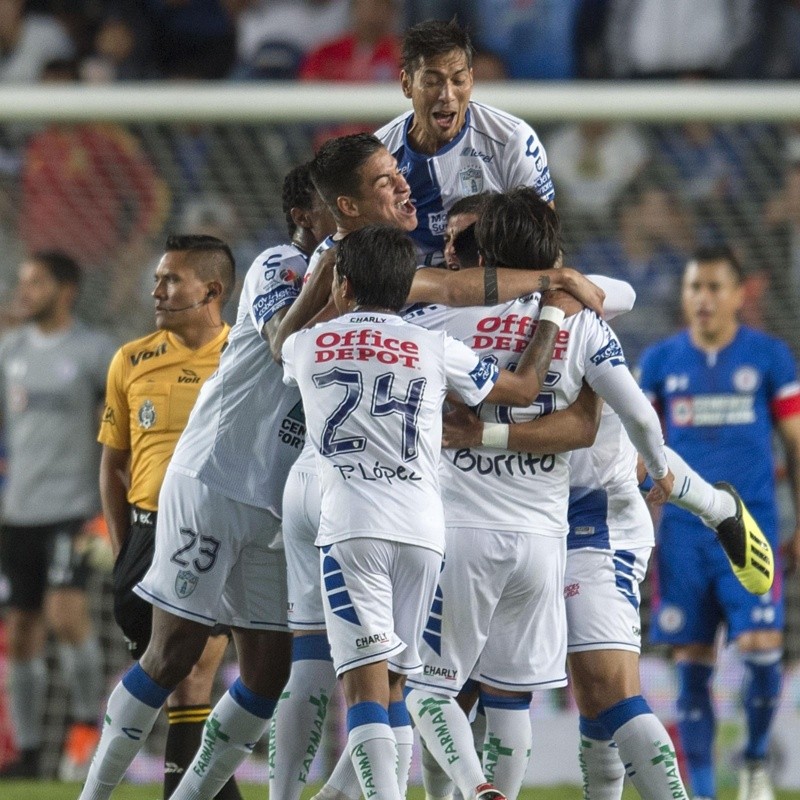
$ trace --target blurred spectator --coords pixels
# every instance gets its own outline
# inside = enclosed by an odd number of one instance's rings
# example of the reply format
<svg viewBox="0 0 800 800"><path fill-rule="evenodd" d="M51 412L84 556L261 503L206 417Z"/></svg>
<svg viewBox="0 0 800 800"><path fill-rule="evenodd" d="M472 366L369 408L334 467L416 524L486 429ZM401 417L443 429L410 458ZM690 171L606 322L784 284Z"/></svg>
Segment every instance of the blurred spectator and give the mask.
<svg viewBox="0 0 800 800"><path fill-rule="evenodd" d="M765 0L767 8L766 15L766 26L764 51L766 55L766 76L771 78L796 79L800 78L800 0Z"/></svg>
<svg viewBox="0 0 800 800"><path fill-rule="evenodd" d="M308 54L301 65L300 76L302 80L319 80L365 82L383 82L397 79L400 71L401 49L400 39L397 33L397 13L400 0L350 0L350 23L348 31L340 37L326 42Z"/></svg>
<svg viewBox="0 0 800 800"><path fill-rule="evenodd" d="M22 152L18 229L28 252L46 249L57 249L76 259L80 258L87 270L88 295L91 300L92 289L104 289L95 282L108 282L104 288L107 320L114 320L126 307L138 273L138 264L149 262L154 240L160 237L169 206L168 192L136 138L120 126L113 124L77 124L54 123L30 136ZM58 62L50 66L52 79L76 78L75 64Z"/></svg>
<svg viewBox="0 0 800 800"><path fill-rule="evenodd" d="M576 76L575 38L575 19L582 0L483 0L476 4L476 41L502 58L510 79L569 79Z"/></svg>
<svg viewBox="0 0 800 800"><path fill-rule="evenodd" d="M399 0L349 0L350 24L348 32L336 39L325 43L308 54L301 67L300 76L304 80L347 82L386 82L398 79L400 74L401 42L396 32L399 6ZM323 127L314 134L315 149L329 138L362 132L371 132L374 128L373 124L366 122Z"/></svg>
<svg viewBox="0 0 800 800"><path fill-rule="evenodd" d="M474 81L479 83L495 81L504 81L508 79L508 74L503 59L492 51L478 48L473 53L473 60L472 64L473 76Z"/></svg>
<svg viewBox="0 0 800 800"><path fill-rule="evenodd" d="M559 207L582 216L605 221L625 188L637 177L648 160L648 144L635 126L593 121L562 127L549 137L547 148L554 181L559 189Z"/></svg>
<svg viewBox="0 0 800 800"><path fill-rule="evenodd" d="M234 76L245 78L292 78L296 76L302 56L324 42L344 33L348 26L348 0L251 0L237 16L237 51L239 64Z"/></svg>
<svg viewBox="0 0 800 800"><path fill-rule="evenodd" d="M48 62L57 59L68 59L74 56L74 45L64 27L53 16L34 14L24 14L25 0L0 0L0 83L31 83L39 81Z"/></svg>
<svg viewBox="0 0 800 800"><path fill-rule="evenodd" d="M617 211L618 233L604 235L585 244L572 259L568 254L566 261L580 270L602 274L628 281L637 293L634 310L614 319L614 328L620 337L628 363L636 363L641 350L649 343L672 332L680 321L680 280L685 262L692 249L694 237L690 219L677 200L664 189L652 185L630 190L624 196Z"/></svg>
<svg viewBox="0 0 800 800"><path fill-rule="evenodd" d="M610 77L625 78L660 78L684 76L723 77L745 77L752 64L755 35L759 31L756 0L613 0L608 0L605 39L606 56L610 67Z"/></svg>
<svg viewBox="0 0 800 800"><path fill-rule="evenodd" d="M477 10L480 0L405 0L405 27L410 27L428 19L449 20L456 17L459 24L470 29L472 33L477 33L476 22ZM476 39L481 38L476 35Z"/></svg>
<svg viewBox="0 0 800 800"><path fill-rule="evenodd" d="M149 39L143 17L130 11L115 9L110 11L101 19L92 40L92 51L82 60L80 72L82 80L89 83L100 83L155 78L158 74L154 61Z"/></svg>
<svg viewBox="0 0 800 800"><path fill-rule="evenodd" d="M236 57L236 28L234 16L228 7L232 0L143 0L143 7L148 17L158 67L163 77L185 79L223 79L230 76Z"/></svg>

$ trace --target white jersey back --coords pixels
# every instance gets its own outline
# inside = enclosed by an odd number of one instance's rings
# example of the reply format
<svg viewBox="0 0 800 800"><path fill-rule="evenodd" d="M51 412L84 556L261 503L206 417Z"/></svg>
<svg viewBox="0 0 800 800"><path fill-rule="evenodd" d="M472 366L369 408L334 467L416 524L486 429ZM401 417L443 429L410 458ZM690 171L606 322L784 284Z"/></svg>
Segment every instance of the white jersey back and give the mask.
<svg viewBox="0 0 800 800"><path fill-rule="evenodd" d="M573 451L570 458L571 476L570 481L568 549L585 548L618 550L652 546L654 542L653 524L636 479L637 453L622 425L620 418L609 406L604 404L599 428L593 447Z"/></svg>
<svg viewBox="0 0 800 800"><path fill-rule="evenodd" d="M447 526L473 527L532 532L561 537L567 535L567 511L569 496L569 454L539 454L480 448L444 449L442 460L442 482ZM543 390L531 406L521 409L483 404L479 410L480 417L486 421L506 423L523 422L567 407L577 398L584 376L589 383L626 362L612 330L591 311L585 310L566 319L557 337L553 357ZM501 367L514 368L534 331L539 314L539 294L534 294L497 306L456 309L439 306L430 306L412 311L405 318L428 328L445 330L484 357L489 356Z"/></svg>
<svg viewBox="0 0 800 800"><path fill-rule="evenodd" d="M171 468L198 479L233 500L266 509L280 518L283 488L289 469L302 448L305 436L305 423L299 391L283 384L281 367L272 358L268 344L260 334L264 324L279 310L292 303L299 293L307 262L306 256L292 244L268 248L256 259L246 275L239 303L236 323L232 329L218 369L204 384L172 459Z"/></svg>
<svg viewBox="0 0 800 800"><path fill-rule="evenodd" d="M477 404L488 394L497 378L497 368L442 332L432 332L404 322L398 316L373 312L352 312L332 321L291 335L282 349L286 382L299 384L307 415L308 432L316 454L322 490L321 518L317 545L324 546L345 539L368 536L409 543L444 552L444 519L439 489L438 468L441 443L441 411L447 390L454 390L469 404Z"/></svg>
<svg viewBox="0 0 800 800"><path fill-rule="evenodd" d="M413 110L402 114L377 131L376 135L397 160L399 169L410 185L412 201L417 208L418 226L410 235L415 243L421 263L437 264L442 262L448 209L460 198L485 191L501 192L523 185L534 188L541 198L550 203L555 195L544 148L534 130L523 120L490 106L471 101L467 110L465 124L457 137L433 155L421 154L413 150L408 142L407 133L413 119Z"/></svg>

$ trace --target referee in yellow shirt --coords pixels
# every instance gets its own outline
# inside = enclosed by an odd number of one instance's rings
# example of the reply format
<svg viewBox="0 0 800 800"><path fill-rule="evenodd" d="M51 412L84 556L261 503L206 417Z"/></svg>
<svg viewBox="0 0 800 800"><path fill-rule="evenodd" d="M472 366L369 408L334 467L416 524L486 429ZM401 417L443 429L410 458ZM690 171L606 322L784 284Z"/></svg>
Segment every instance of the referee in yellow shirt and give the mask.
<svg viewBox="0 0 800 800"><path fill-rule="evenodd" d="M108 371L105 407L98 438L103 447L100 471L101 500L116 560L113 574L115 618L126 638L132 656L138 660L150 640L152 607L131 591L149 568L153 554L158 497L165 471L203 383L216 369L230 329L220 314L234 287L234 259L228 244L212 236L188 235L168 237L164 254L156 268L154 294L157 331L122 346L114 356ZM203 725L210 711L212 683L229 641L229 629L215 625L200 660L167 700L169 727L165 754L164 798L170 797L200 745ZM242 800L233 777L217 796L221 800Z"/></svg>

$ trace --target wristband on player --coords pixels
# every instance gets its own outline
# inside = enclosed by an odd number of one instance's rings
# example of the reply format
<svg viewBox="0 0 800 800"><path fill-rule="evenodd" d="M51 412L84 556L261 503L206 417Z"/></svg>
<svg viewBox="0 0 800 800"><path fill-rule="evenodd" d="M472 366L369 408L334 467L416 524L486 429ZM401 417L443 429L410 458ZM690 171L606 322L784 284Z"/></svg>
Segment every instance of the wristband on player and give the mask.
<svg viewBox="0 0 800 800"><path fill-rule="evenodd" d="M541 310L539 317L539 321L545 321L554 323L559 329L565 318L565 312L558 307L546 305Z"/></svg>
<svg viewBox="0 0 800 800"><path fill-rule="evenodd" d="M486 267L484 270L485 305L496 305L498 302L498 285L497 272L495 267Z"/></svg>
<svg viewBox="0 0 800 800"><path fill-rule="evenodd" d="M507 449L509 436L509 425L496 423L484 423L482 435L482 446L498 449Z"/></svg>

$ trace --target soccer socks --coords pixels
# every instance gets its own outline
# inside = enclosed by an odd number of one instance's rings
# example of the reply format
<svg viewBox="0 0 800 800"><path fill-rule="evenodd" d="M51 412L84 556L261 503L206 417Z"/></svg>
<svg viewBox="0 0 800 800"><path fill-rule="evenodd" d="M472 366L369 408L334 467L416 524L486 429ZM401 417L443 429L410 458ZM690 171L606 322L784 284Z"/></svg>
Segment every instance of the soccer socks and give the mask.
<svg viewBox="0 0 800 800"><path fill-rule="evenodd" d="M464 798L473 798L476 787L486 782L479 759L474 749L472 734L467 717L453 699L447 696L413 688L406 696L406 706L429 751L457 785Z"/></svg>
<svg viewBox="0 0 800 800"><path fill-rule="evenodd" d="M619 754L628 776L635 786L643 800L689 800L680 776L673 742L663 725L653 713L645 699L639 694L619 702L599 715L598 720L616 742Z"/></svg>
<svg viewBox="0 0 800 800"><path fill-rule="evenodd" d="M193 760L199 748L202 739L204 724L212 709L207 705L168 707L168 719L169 725L165 749L164 764L163 797L167 800L173 794L186 770ZM215 800L243 800L233 777L231 778L217 795Z"/></svg>
<svg viewBox="0 0 800 800"><path fill-rule="evenodd" d="M686 757L690 783L694 796L707 797L716 797L716 789L713 762L713 745L715 734L715 715L711 701L710 684L713 673L713 667L705 664L689 662L682 662L677 665L679 688L677 701L678 725L682 747Z"/></svg>
<svg viewBox="0 0 800 800"><path fill-rule="evenodd" d="M511 697L494 695L481 690L481 701L486 717L486 735L484 740L482 766L487 780L509 798L515 798L519 794L527 769L530 757L532 742L532 733L530 715L530 694L526 697Z"/></svg>
<svg viewBox="0 0 800 800"><path fill-rule="evenodd" d="M210 800L216 796L267 729L277 701L257 695L245 686L238 677L215 707L205 725L200 749L172 796L173 800Z"/></svg>
<svg viewBox="0 0 800 800"><path fill-rule="evenodd" d="M43 718L47 692L48 676L44 658L37 657L23 661L9 661L7 686L10 712L14 727L17 744L20 750L38 750L42 744Z"/></svg>
<svg viewBox="0 0 800 800"><path fill-rule="evenodd" d="M149 734L158 715L171 690L157 685L136 662L128 671L110 695L107 706L104 724L100 740L79 800L106 800L120 781Z"/></svg>
<svg viewBox="0 0 800 800"><path fill-rule="evenodd" d="M342 753L329 778L316 797L319 800L357 800L361 797L361 786L347 747Z"/></svg>
<svg viewBox="0 0 800 800"><path fill-rule="evenodd" d="M421 763L423 783L427 800L452 800L454 786L452 781L433 756L428 749L423 740L422 745Z"/></svg>
<svg viewBox="0 0 800 800"><path fill-rule="evenodd" d="M781 660L782 650L776 650L742 653L742 659L745 669L742 696L747 726L747 737L744 758L749 761L766 759L771 727L778 703L781 689L783 672Z"/></svg>
<svg viewBox="0 0 800 800"><path fill-rule="evenodd" d="M62 642L58 646L59 667L65 683L69 688L71 694L70 701L71 716L73 721L97 725L99 721L100 707L104 684L102 652L97 637L93 634L78 646Z"/></svg>
<svg viewBox="0 0 800 800"><path fill-rule="evenodd" d="M617 746L601 723L581 716L579 721L580 739L579 760L583 781L583 800L620 800L622 795L625 771L620 758Z"/></svg>
<svg viewBox="0 0 800 800"><path fill-rule="evenodd" d="M397 748L393 732L390 726L388 711L377 702L365 701L349 707L347 715L348 741L347 745L365 800L369 800L374 797L378 800L402 800L397 777Z"/></svg>
<svg viewBox="0 0 800 800"><path fill-rule="evenodd" d="M408 712L404 701L396 701L389 704L388 711L388 717L390 726L394 735L397 751L397 776L399 789L402 797L406 796L414 739L410 716Z"/></svg>
<svg viewBox="0 0 800 800"><path fill-rule="evenodd" d="M319 746L329 699L336 682L336 674L331 660L329 643L325 634L313 634L294 638L292 648L292 666L290 676L273 716L270 737L270 782L269 795L272 800L297 800L306 784L310 767Z"/></svg>
<svg viewBox="0 0 800 800"><path fill-rule="evenodd" d="M700 517L707 526L714 528L724 520L736 514L736 502L730 494L711 485L698 474L672 449L665 447L668 465L674 476L674 486L669 502Z"/></svg>

